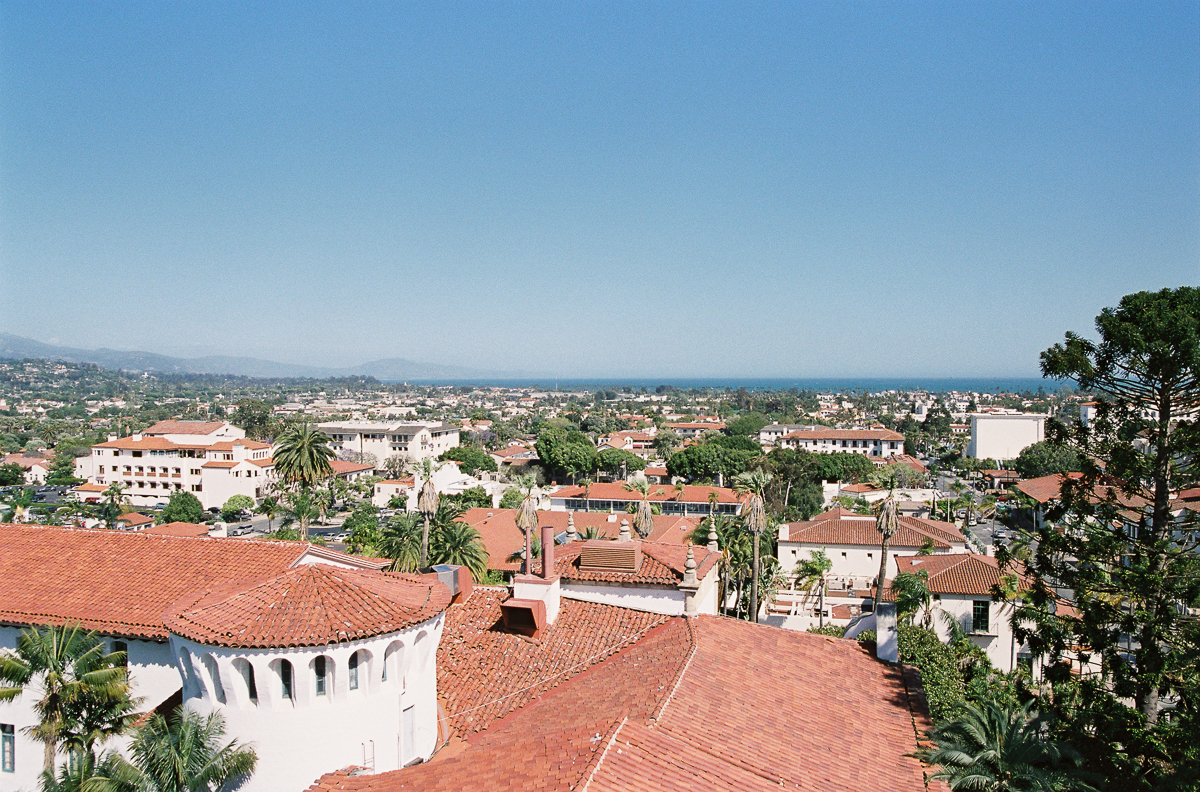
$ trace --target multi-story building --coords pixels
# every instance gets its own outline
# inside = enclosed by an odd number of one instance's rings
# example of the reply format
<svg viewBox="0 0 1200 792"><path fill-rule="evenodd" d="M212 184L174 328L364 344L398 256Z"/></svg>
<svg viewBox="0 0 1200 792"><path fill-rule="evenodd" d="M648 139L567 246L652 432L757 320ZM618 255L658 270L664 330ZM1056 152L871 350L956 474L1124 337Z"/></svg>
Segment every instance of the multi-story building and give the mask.
<svg viewBox="0 0 1200 792"><path fill-rule="evenodd" d="M377 465L394 456L398 456L413 460L437 457L446 451L459 445L459 426L437 422L338 421L321 423L317 427L332 439L330 446L337 454L351 453L374 456Z"/></svg>
<svg viewBox="0 0 1200 792"><path fill-rule="evenodd" d="M1011 414L993 413L977 413L971 415L971 438L966 451L967 456L979 459L1009 460L1017 457L1023 449L1045 439L1044 425L1047 416L1042 414L1015 413Z"/></svg>
<svg viewBox="0 0 1200 792"><path fill-rule="evenodd" d="M782 448L792 448L818 453L848 452L877 457L884 457L903 453L905 436L897 432L885 429L835 429L819 426L811 426L792 431L775 440L776 446Z"/></svg>
<svg viewBox="0 0 1200 792"><path fill-rule="evenodd" d="M275 477L270 444L247 439L243 430L226 422L162 421L142 432L123 438L111 436L107 442L93 446L90 455L76 460L76 476L84 479L95 488L120 483L132 505L142 507L165 503L174 491L192 492L205 508L219 508L232 496L238 494L261 498Z"/></svg>

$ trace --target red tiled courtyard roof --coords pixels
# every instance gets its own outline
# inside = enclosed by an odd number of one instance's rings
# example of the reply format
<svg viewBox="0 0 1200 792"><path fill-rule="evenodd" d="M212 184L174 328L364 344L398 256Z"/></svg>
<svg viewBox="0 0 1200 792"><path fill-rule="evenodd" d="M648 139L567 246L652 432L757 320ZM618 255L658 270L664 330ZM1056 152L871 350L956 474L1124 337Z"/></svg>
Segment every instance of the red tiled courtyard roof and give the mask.
<svg viewBox="0 0 1200 792"><path fill-rule="evenodd" d="M172 633L206 644L242 648L322 646L396 632L436 616L448 606L451 596L446 585L414 576L343 568L318 564L307 564L285 571L268 580L251 584L234 585L213 593L202 595L186 606L174 609L164 620Z"/></svg>

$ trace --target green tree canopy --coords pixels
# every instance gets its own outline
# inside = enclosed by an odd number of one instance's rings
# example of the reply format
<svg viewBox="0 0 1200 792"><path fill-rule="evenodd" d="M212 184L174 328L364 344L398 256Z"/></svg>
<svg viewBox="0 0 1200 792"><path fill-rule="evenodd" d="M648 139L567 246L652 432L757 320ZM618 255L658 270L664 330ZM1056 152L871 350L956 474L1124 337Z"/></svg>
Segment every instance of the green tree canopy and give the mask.
<svg viewBox="0 0 1200 792"><path fill-rule="evenodd" d="M1073 449L1050 441L1042 441L1029 446L1021 451L1013 463L1014 468L1022 478L1034 478L1051 475L1079 471L1081 466L1079 456Z"/></svg>
<svg viewBox="0 0 1200 792"><path fill-rule="evenodd" d="M173 491L162 513L161 518L164 523L178 522L201 523L206 515L201 503L195 495L183 490Z"/></svg>
<svg viewBox="0 0 1200 792"><path fill-rule="evenodd" d="M227 499L221 508L221 514L223 519L229 521L235 518L240 512L245 511L249 512L255 507L255 503L254 499L246 495L236 494Z"/></svg>
<svg viewBox="0 0 1200 792"><path fill-rule="evenodd" d="M573 478L595 470L598 453L594 444L586 435L578 431L551 426L540 433L535 445L540 461L554 474Z"/></svg>
<svg viewBox="0 0 1200 792"><path fill-rule="evenodd" d="M24 483L24 469L19 465L15 463L0 465L0 486L10 486L19 485Z"/></svg>
<svg viewBox="0 0 1200 792"><path fill-rule="evenodd" d="M729 436L746 438L757 437L761 429L770 423L769 419L760 413L750 412L739 416L726 422L724 432Z"/></svg>
<svg viewBox="0 0 1200 792"><path fill-rule="evenodd" d="M620 449L607 448L600 451L597 456L597 468L613 474L620 472L623 466L626 471L633 472L644 470L646 466L645 460L626 450Z"/></svg>
<svg viewBox="0 0 1200 792"><path fill-rule="evenodd" d="M469 446L459 446L448 450L439 457L439 461L453 461L458 462L460 471L468 475L475 475L478 471L496 472L498 468L497 464L491 455L481 449Z"/></svg>

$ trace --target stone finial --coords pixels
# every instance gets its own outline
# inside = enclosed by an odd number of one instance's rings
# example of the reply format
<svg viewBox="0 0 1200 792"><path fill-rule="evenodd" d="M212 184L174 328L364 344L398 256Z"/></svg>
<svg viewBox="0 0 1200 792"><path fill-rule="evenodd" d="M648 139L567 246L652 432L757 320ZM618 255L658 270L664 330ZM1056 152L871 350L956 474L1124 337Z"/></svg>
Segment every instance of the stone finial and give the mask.
<svg viewBox="0 0 1200 792"><path fill-rule="evenodd" d="M719 550L718 536L712 521L710 519L710 526L707 538L707 549L712 552L718 552Z"/></svg>
<svg viewBox="0 0 1200 792"><path fill-rule="evenodd" d="M568 517L566 537L567 542L577 541L580 537L576 529L573 517L573 512Z"/></svg>
<svg viewBox="0 0 1200 792"><path fill-rule="evenodd" d="M683 585L688 586L694 586L698 585L698 580L696 571L697 565L694 554L694 547L689 543L687 546L687 554L685 564L685 570L683 578Z"/></svg>
<svg viewBox="0 0 1200 792"><path fill-rule="evenodd" d="M628 520L622 519L620 523L619 537L617 538L621 541L630 541L632 538Z"/></svg>

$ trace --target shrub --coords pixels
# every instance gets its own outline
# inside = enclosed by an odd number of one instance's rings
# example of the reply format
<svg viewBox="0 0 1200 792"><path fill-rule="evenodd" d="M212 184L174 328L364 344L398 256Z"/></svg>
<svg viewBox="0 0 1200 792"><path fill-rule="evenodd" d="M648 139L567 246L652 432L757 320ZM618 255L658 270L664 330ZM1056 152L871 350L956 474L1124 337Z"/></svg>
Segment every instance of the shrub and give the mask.
<svg viewBox="0 0 1200 792"><path fill-rule="evenodd" d="M898 638L899 660L920 670L923 686L929 703L930 715L935 723L953 719L963 712L966 704L964 680L953 651L939 639L933 631L912 625L900 625Z"/></svg>

